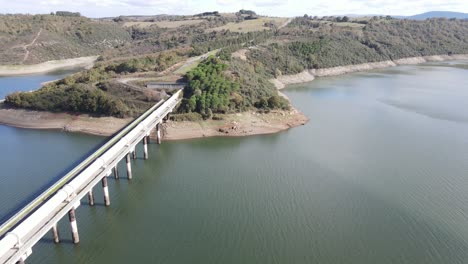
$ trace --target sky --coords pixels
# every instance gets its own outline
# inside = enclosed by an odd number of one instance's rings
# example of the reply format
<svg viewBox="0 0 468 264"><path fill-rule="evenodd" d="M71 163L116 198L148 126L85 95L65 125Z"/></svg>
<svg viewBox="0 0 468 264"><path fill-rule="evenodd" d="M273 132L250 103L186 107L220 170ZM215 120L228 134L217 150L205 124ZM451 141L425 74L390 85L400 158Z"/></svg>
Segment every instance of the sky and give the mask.
<svg viewBox="0 0 468 264"><path fill-rule="evenodd" d="M105 17L123 15L141 15L172 14L189 15L208 11L235 12L241 9L248 9L253 10L262 15L288 17L305 15L303 14L322 16L352 14L412 15L429 11L454 11L468 13L468 0L354 0L350 1L340 0L12 0L0 0L0 13L27 13L31 14L46 13L59 10L79 12L83 15L90 17Z"/></svg>

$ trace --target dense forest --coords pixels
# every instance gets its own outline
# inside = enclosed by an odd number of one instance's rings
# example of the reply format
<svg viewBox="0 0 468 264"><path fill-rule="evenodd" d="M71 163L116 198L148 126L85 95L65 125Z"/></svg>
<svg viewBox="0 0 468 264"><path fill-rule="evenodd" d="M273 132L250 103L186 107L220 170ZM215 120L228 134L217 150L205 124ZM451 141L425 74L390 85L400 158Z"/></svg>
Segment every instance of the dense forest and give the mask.
<svg viewBox="0 0 468 264"><path fill-rule="evenodd" d="M163 99L166 94L118 81L127 77L163 78L188 82L179 111L182 115L210 118L214 115L252 110L267 111L274 109L287 109L290 105L278 93L270 79L281 75L298 73L306 69L316 69L420 56L449 54L468 54L468 21L455 19L430 19L419 21L380 16L364 18L334 17L310 17L306 15L292 19L261 17L249 10L242 10L234 14L222 14L214 11L188 16L122 17L96 20L66 13L30 16L22 15L0 15L1 63L6 64L19 60L24 52L20 44L29 42L37 36L37 43L28 48L32 56L24 64L53 59L91 55L101 55L93 68L46 85L38 91L30 93L16 93L8 96L5 103L9 106L39 110L62 111L118 116L134 116L141 113L157 100ZM195 59L198 55L203 55L198 64L185 71L167 71L188 59ZM215 56L205 58L207 51Z"/></svg>

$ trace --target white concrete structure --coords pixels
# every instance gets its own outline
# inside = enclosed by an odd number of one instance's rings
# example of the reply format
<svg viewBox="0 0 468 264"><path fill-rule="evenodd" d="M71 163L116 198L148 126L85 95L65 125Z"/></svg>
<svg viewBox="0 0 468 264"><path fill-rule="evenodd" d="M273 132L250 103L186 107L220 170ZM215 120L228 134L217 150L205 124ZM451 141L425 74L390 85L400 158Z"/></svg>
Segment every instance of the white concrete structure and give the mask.
<svg viewBox="0 0 468 264"><path fill-rule="evenodd" d="M87 158L58 181L46 191L25 207L0 227L0 236L4 236L0 239L0 263L14 263L24 261L31 253L32 247L50 230L54 231L57 222L68 213L72 231L74 244L79 242L78 227L79 223L75 216L75 210L84 196L88 196L92 191L93 187L100 182L104 183L110 174L111 169L115 167L122 158L127 157L127 167L129 159L127 155L133 151L138 143L144 138L160 123L167 114L173 110L180 100L182 90L179 90L165 101L160 102L136 119L94 153ZM131 170L129 176L131 179ZM105 195L109 193L104 191Z"/></svg>

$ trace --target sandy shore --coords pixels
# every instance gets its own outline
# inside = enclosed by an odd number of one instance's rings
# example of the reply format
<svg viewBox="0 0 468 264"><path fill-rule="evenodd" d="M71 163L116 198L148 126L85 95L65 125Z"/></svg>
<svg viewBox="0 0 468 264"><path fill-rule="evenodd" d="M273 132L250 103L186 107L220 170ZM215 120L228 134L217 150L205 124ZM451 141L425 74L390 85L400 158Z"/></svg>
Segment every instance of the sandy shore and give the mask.
<svg viewBox="0 0 468 264"><path fill-rule="evenodd" d="M24 75L50 72L58 70L74 68L79 67L83 67L87 68L92 66L96 60L97 60L98 56L90 56L88 57L82 57L69 59L48 61L43 63L32 65L0 65L0 76Z"/></svg>
<svg viewBox="0 0 468 264"><path fill-rule="evenodd" d="M291 84L295 84L313 81L317 77L333 76L356 72L392 67L400 65L414 65L429 62L436 62L454 60L468 60L468 54L461 54L459 55L440 55L420 57L415 57L407 58L391 61L392 60L386 61L378 62L344 66L320 69L314 69L306 70L300 73L292 75L287 75L279 76L278 78L270 80L278 89L282 89Z"/></svg>

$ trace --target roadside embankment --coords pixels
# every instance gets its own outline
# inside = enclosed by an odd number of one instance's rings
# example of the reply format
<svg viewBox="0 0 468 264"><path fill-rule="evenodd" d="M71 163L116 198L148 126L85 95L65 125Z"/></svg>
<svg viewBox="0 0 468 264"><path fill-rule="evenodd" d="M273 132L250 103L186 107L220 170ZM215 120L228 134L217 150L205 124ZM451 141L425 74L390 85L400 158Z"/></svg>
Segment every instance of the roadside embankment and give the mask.
<svg viewBox="0 0 468 264"><path fill-rule="evenodd" d="M306 70L300 73L291 75L283 75L271 80L271 82L275 85L277 89L282 89L291 84L295 84L313 81L317 77L322 77L333 76L356 72L366 71L374 69L379 69L397 66L400 65L414 65L429 62L436 62L454 60L468 60L468 54L461 54L459 55L440 55L420 57L405 58L392 61L391 60L385 61L344 66L332 67L333 68L314 69Z"/></svg>
<svg viewBox="0 0 468 264"><path fill-rule="evenodd" d="M43 73L55 71L59 70L76 68L80 67L87 68L92 67L98 56L91 56L87 57L83 57L75 58L60 60L55 60L33 65L0 65L0 76L4 76L23 75Z"/></svg>

